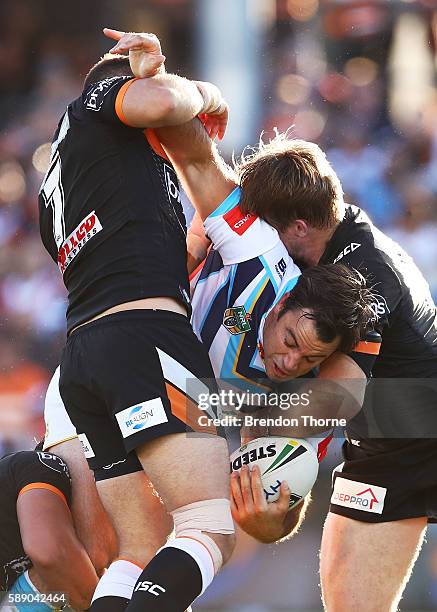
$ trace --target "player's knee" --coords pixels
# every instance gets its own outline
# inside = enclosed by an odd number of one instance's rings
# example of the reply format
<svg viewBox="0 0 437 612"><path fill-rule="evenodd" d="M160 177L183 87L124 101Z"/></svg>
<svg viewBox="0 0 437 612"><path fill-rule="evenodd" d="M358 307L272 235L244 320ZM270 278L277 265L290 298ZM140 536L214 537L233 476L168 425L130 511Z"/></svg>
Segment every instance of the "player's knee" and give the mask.
<svg viewBox="0 0 437 612"><path fill-rule="evenodd" d="M205 535L207 535L216 543L220 550L222 557L222 561L221 565L226 564L231 557L236 545L236 538L235 534L225 534L227 535L213 533L209 533Z"/></svg>
<svg viewBox="0 0 437 612"><path fill-rule="evenodd" d="M213 499L193 503L178 509L172 512L174 521L176 538L191 538L201 543L208 552L213 562L215 574L219 571L223 564L227 562L231 556L235 546L235 530L228 499Z"/></svg>

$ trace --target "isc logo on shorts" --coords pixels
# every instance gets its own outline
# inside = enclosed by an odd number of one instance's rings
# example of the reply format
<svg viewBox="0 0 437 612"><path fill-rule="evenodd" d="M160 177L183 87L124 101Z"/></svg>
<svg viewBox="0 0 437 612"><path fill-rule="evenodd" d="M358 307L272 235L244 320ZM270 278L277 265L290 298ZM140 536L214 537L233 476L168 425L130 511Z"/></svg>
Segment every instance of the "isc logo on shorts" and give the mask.
<svg viewBox="0 0 437 612"><path fill-rule="evenodd" d="M385 488L356 481L352 481L338 476L335 481L334 489L331 498L331 503L337 505L367 512L382 514L387 489Z"/></svg>
<svg viewBox="0 0 437 612"><path fill-rule="evenodd" d="M126 438L140 431L163 423L168 422L168 420L161 398L155 398L130 407L120 412L116 416L119 427L124 438Z"/></svg>

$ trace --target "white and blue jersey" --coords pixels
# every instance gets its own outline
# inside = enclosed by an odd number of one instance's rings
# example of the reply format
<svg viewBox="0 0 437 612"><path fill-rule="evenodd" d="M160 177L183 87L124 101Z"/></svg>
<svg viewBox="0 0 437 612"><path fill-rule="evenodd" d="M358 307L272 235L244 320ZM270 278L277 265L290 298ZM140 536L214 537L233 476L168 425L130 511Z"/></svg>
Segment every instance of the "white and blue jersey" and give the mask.
<svg viewBox="0 0 437 612"><path fill-rule="evenodd" d="M270 387L260 352L262 346L264 321L269 311L285 294L293 289L301 272L293 262L275 229L254 215L242 213L239 206L240 189L236 188L228 197L204 222L206 232L212 243L212 247L203 265L196 272L191 282L193 311L192 322L194 331L207 348L216 378L232 381L232 385L247 390Z"/></svg>

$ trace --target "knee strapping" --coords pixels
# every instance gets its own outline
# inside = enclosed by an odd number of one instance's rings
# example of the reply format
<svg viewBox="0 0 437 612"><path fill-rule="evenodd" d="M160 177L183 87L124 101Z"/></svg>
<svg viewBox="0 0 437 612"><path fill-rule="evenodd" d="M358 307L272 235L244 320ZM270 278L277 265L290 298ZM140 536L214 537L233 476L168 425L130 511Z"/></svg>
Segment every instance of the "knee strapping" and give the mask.
<svg viewBox="0 0 437 612"><path fill-rule="evenodd" d="M225 535L233 535L235 531L230 508L230 502L226 499L214 499L193 503L179 508L172 512L175 528L175 538L169 541L166 546L177 548L190 554L196 561L202 573L203 592L211 582L214 576L220 569L223 563L223 558L220 548L216 543L206 532Z"/></svg>

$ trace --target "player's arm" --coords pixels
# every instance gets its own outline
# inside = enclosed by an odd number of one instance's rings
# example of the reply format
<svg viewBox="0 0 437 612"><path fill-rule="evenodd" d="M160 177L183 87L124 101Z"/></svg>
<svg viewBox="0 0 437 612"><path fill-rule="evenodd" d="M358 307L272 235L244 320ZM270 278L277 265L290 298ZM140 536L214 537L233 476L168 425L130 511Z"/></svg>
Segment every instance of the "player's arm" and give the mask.
<svg viewBox="0 0 437 612"><path fill-rule="evenodd" d="M106 569L118 554L118 545L115 531L98 495L93 475L87 464L79 439L75 438L61 443L47 449L55 453L67 463L71 477L72 500L71 509L75 530L80 541L85 548L98 575L101 576Z"/></svg>
<svg viewBox="0 0 437 612"><path fill-rule="evenodd" d="M227 107L218 88L210 83L195 82L176 75L167 74L159 69L165 59L161 52L160 43L155 35L143 33L127 33L105 28L104 34L118 42L111 50L112 53L129 53L130 65L133 73L137 78L126 82L118 93L116 103L116 112L121 121L131 127L140 128L176 125L186 122L200 114L212 115L214 125L218 124L217 129L223 137L227 122Z"/></svg>
<svg viewBox="0 0 437 612"><path fill-rule="evenodd" d="M24 551L32 561L34 570L45 586L46 590L68 593L71 604L74 608L85 609L89 607L93 593L98 582L98 578L90 559L75 533L70 512L66 502L61 492L53 487L49 489L27 489L20 494L17 501L17 513Z"/></svg>
<svg viewBox="0 0 437 612"><path fill-rule="evenodd" d="M285 481L281 484L279 500L272 503L267 503L262 485L260 472L257 465L250 472L248 466L243 466L240 473L234 471L231 476L231 508L233 517L237 524L247 533L262 543L271 543L283 540L297 532L304 518L306 508L309 502L309 496L297 506L289 510L290 491Z"/></svg>
<svg viewBox="0 0 437 612"><path fill-rule="evenodd" d="M205 128L199 120L195 119L183 125L170 128L161 128L155 131L158 137L173 164L185 190L201 219L206 219L226 199L236 186L236 176L232 169L228 166L219 153L216 146L209 136Z"/></svg>
<svg viewBox="0 0 437 612"><path fill-rule="evenodd" d="M197 212L196 211L187 234L187 266L188 274L191 275L194 270L200 265L207 255L208 249L211 244L210 240L206 236L203 224Z"/></svg>

